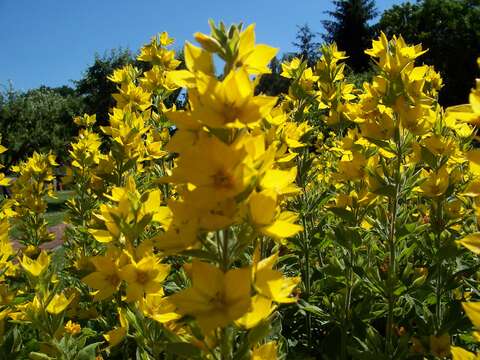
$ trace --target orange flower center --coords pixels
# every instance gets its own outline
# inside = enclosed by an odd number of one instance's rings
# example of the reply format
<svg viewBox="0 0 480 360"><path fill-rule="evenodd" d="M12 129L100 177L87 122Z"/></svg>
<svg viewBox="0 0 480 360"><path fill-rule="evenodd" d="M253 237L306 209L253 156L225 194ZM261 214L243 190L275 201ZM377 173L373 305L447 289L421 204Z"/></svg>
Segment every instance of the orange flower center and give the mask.
<svg viewBox="0 0 480 360"><path fill-rule="evenodd" d="M147 272L145 271L137 271L137 282L141 284L146 284L149 280L149 276Z"/></svg>
<svg viewBox="0 0 480 360"><path fill-rule="evenodd" d="M234 187L234 181L232 175L227 172L223 169L221 169L215 173L212 177L213 179L213 183L215 187L223 189L230 189Z"/></svg>

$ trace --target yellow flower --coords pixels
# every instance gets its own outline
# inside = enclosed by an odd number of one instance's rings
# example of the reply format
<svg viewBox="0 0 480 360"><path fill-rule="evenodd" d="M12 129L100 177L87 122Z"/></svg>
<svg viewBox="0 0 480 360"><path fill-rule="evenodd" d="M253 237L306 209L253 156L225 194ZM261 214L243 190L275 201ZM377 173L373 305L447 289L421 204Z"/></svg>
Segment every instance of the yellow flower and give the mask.
<svg viewBox="0 0 480 360"><path fill-rule="evenodd" d="M153 256L148 256L142 258L139 262L135 262L132 258L132 263L125 265L120 271L120 278L127 282L126 293L126 301L131 302L136 301L142 298L144 294L148 294L157 293L162 290L162 283L169 274L170 266L165 264L159 263L159 260Z"/></svg>
<svg viewBox="0 0 480 360"><path fill-rule="evenodd" d="M96 114L91 115L85 114L82 116L78 116L74 117L74 123L80 126L89 127L91 127L96 121Z"/></svg>
<svg viewBox="0 0 480 360"><path fill-rule="evenodd" d="M478 360L479 356L476 354L468 351L462 348L456 346L452 346L450 349L452 357L452 360Z"/></svg>
<svg viewBox="0 0 480 360"><path fill-rule="evenodd" d="M11 311L11 310L7 308L0 311L0 340L3 340L4 332L5 334L5 319L10 315Z"/></svg>
<svg viewBox="0 0 480 360"><path fill-rule="evenodd" d="M170 200L168 203L168 207L171 212L168 223L166 225L166 231L152 239L156 247L161 250L166 254L176 253L197 246L199 240L197 236L198 224L197 213L193 207L183 201Z"/></svg>
<svg viewBox="0 0 480 360"><path fill-rule="evenodd" d="M257 247L254 259L253 275L254 277L254 286L260 295L268 298L277 303L291 303L296 302L296 298L290 296L293 290L301 281L300 277L284 277L282 273L273 269L274 264L278 261L278 253L260 261L259 260L259 250Z"/></svg>
<svg viewBox="0 0 480 360"><path fill-rule="evenodd" d="M473 324L476 329L480 329L480 302L463 302L462 305L464 309L467 316Z"/></svg>
<svg viewBox="0 0 480 360"><path fill-rule="evenodd" d="M412 105L408 104L404 97L399 97L394 105L394 109L397 111L402 127L410 131L415 135L422 135L428 132L432 128L437 116L436 112L429 105L418 103Z"/></svg>
<svg viewBox="0 0 480 360"><path fill-rule="evenodd" d="M32 260L32 259L24 255L20 263L23 268L30 274L35 277L39 276L48 268L50 261L50 256L43 250L40 254L36 260Z"/></svg>
<svg viewBox="0 0 480 360"><path fill-rule="evenodd" d="M241 69L231 72L220 82L215 76L208 76L202 73L196 73L195 89L191 89L189 98L192 110L188 112L172 112L168 114L169 119L175 122L190 116L200 121L205 125L212 128L233 127L241 127L261 120L267 116L276 103L277 98L263 95L254 96L254 85L245 69Z"/></svg>
<svg viewBox="0 0 480 360"><path fill-rule="evenodd" d="M51 314L57 315L64 311L70 303L71 303L75 296L75 294L73 294L68 298L62 293L60 294L55 294L51 300L46 308L46 311Z"/></svg>
<svg viewBox="0 0 480 360"><path fill-rule="evenodd" d="M121 242L125 239L130 242L139 237L139 236L151 222L165 223L165 219L171 214L168 208L161 205L162 197L159 189L144 192L142 195L137 191L134 179L130 175L126 180L126 187L114 187L109 195L104 195L115 203L111 205L104 204L100 205L100 214L95 215L103 224L106 229L88 229L97 241L107 243L116 240Z"/></svg>
<svg viewBox="0 0 480 360"><path fill-rule="evenodd" d="M296 71L300 66L302 62L301 61L298 57L294 57L290 62L285 62L281 64L282 70L281 76L284 77L289 78L293 78L295 75Z"/></svg>
<svg viewBox="0 0 480 360"><path fill-rule="evenodd" d="M271 72L268 66L271 60L277 54L278 49L262 44L255 45L255 24L250 24L244 31L240 33L240 38L238 44L238 52L234 64L234 68L244 68L248 74L258 74L269 73Z"/></svg>
<svg viewBox="0 0 480 360"><path fill-rule="evenodd" d="M175 53L173 50L169 50L165 47L173 43L175 41L171 38L170 38L167 32L164 32L152 38L150 43L142 47L140 55L138 56L138 60L151 63L153 65L157 65L169 70L175 69L180 65L180 61L175 59Z"/></svg>
<svg viewBox="0 0 480 360"><path fill-rule="evenodd" d="M480 233L476 232L478 233L474 233L466 235L466 236L456 242L464 246L468 249L476 254L480 254Z"/></svg>
<svg viewBox="0 0 480 360"><path fill-rule="evenodd" d="M275 239L279 240L293 236L303 230L303 227L294 223L297 219L297 215L294 213L285 211L280 213L277 202L277 194L272 190L268 189L260 192L253 192L250 196L248 201L250 217L253 224L260 232Z"/></svg>
<svg viewBox="0 0 480 360"><path fill-rule="evenodd" d="M185 64L188 70L192 73L201 72L208 75L214 75L214 69L213 58L211 53L195 46L187 41L184 48L185 58Z"/></svg>
<svg viewBox="0 0 480 360"><path fill-rule="evenodd" d="M432 135L423 140L423 143L430 152L435 155L444 155L449 156L453 154L456 148L454 139L442 137L437 135Z"/></svg>
<svg viewBox="0 0 480 360"><path fill-rule="evenodd" d="M338 164L339 176L339 180L347 181L350 180L359 180L363 178L366 174L365 168L367 164L367 160L364 155L356 152L351 155L344 155L341 160Z"/></svg>
<svg viewBox="0 0 480 360"><path fill-rule="evenodd" d="M0 268L3 270L0 270L0 281L4 274L9 272L14 266L10 259L15 253L11 245L9 237L8 226L8 221L1 221L0 224ZM1 300L1 294L0 297ZM0 287L1 289L1 284Z"/></svg>
<svg viewBox="0 0 480 360"><path fill-rule="evenodd" d="M372 40L372 48L364 52L372 57L378 58L378 65L384 70L388 72L395 73L403 69L406 65L414 60L419 56L425 53L427 51L422 49L422 45L417 45L411 46L407 45L402 37L393 36L393 38L389 41L383 31L378 39L379 40Z"/></svg>
<svg viewBox="0 0 480 360"><path fill-rule="evenodd" d="M127 329L123 327L118 327L120 328L116 328L109 331L105 334L103 336L108 342L110 347L113 347L121 343L127 334Z"/></svg>
<svg viewBox="0 0 480 360"><path fill-rule="evenodd" d="M182 317L182 315L175 312L175 305L169 300L171 299L163 297L163 291L155 294L148 294L140 300L139 308L144 314L146 316L160 323L167 323L171 321L176 320Z"/></svg>
<svg viewBox="0 0 480 360"><path fill-rule="evenodd" d="M108 341L110 347L113 347L121 343L127 334L129 325L126 319L125 314L125 310L121 309L122 308L117 308L118 313L119 317L120 327L115 328L109 331L102 336Z"/></svg>
<svg viewBox="0 0 480 360"><path fill-rule="evenodd" d="M143 77L139 78L140 83L142 87L152 92L165 89L165 90L172 91L178 88L178 87L175 83L171 81L171 77L169 76L170 72L166 71L159 66L154 65L152 69L143 73Z"/></svg>
<svg viewBox="0 0 480 360"><path fill-rule="evenodd" d="M240 318L235 321L235 324L242 327L246 329L250 329L258 325L262 321L268 318L270 315L276 308L271 299L260 295L254 295L252 299L251 309L245 314Z"/></svg>
<svg viewBox="0 0 480 360"><path fill-rule="evenodd" d="M174 168L170 180L176 183L192 183L196 188L192 191L198 194L197 199L206 204L226 199L240 194L250 183L254 175L254 171L248 163L245 150L242 148L237 148L226 144L213 135L204 135L198 141L196 146L182 153L178 162L178 166ZM202 152L197 150L202 148Z"/></svg>
<svg viewBox="0 0 480 360"><path fill-rule="evenodd" d="M117 102L117 107L122 109L129 110L135 110L144 111L151 106L151 94L140 87L138 87L131 83L126 84L122 84L120 88L120 92L112 95Z"/></svg>
<svg viewBox="0 0 480 360"><path fill-rule="evenodd" d="M206 334L219 327L225 326L244 315L249 309L251 302L250 294L251 280L251 271L249 267L229 270L225 273L213 265L207 263L194 260L192 266L192 280L193 286L171 296L170 301L177 306L177 310L182 314L194 316L202 330Z"/></svg>
<svg viewBox="0 0 480 360"><path fill-rule="evenodd" d="M70 320L65 324L64 329L68 334L75 335L81 332L81 328L80 324L73 322Z"/></svg>
<svg viewBox="0 0 480 360"><path fill-rule="evenodd" d="M119 69L115 69L112 75L107 76L108 80L109 80L118 84L127 84L136 80L140 73L139 69L135 67L130 64L127 65Z"/></svg>
<svg viewBox="0 0 480 360"><path fill-rule="evenodd" d="M427 179L420 185L419 190L421 192L428 197L438 197L444 194L447 189L449 185L449 175L445 165L436 171L428 171L423 170L423 177Z"/></svg>
<svg viewBox="0 0 480 360"><path fill-rule="evenodd" d="M275 341L271 341L253 349L252 353L251 360L276 360L277 358L277 345Z"/></svg>
<svg viewBox="0 0 480 360"><path fill-rule="evenodd" d="M113 295L118 289L121 282L117 260L115 259L119 252L110 251L104 256L98 256L91 258L91 262L94 264L96 271L83 278L82 281L92 288L98 290L93 293L95 301L103 300Z"/></svg>

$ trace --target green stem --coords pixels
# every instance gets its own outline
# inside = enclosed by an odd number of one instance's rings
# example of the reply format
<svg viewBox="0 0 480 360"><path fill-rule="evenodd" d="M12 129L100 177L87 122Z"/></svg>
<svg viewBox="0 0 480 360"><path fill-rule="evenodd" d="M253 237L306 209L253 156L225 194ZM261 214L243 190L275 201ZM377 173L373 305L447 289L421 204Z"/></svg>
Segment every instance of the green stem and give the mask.
<svg viewBox="0 0 480 360"><path fill-rule="evenodd" d="M221 265L224 272L228 271L230 262L229 259L229 248L228 229L220 231L220 238L222 249L222 263Z"/></svg>
<svg viewBox="0 0 480 360"><path fill-rule="evenodd" d="M397 270L396 257L396 225L398 208L398 204L401 182L401 165L402 161L400 133L398 127L395 136L397 152L397 166L395 176L395 189L393 197L391 197L391 201L390 226L388 239L389 259L389 263L387 281L387 292L388 310L387 317L386 340L386 354L393 354L394 350L393 341L394 315L394 308L396 299L394 293Z"/></svg>
<svg viewBox="0 0 480 360"><path fill-rule="evenodd" d="M221 360L229 360L231 359L230 338L229 334L229 330L227 327L221 329Z"/></svg>
<svg viewBox="0 0 480 360"><path fill-rule="evenodd" d="M355 259L353 248L353 241L350 239L349 243L347 264L346 265L346 286L344 308L344 314L342 327L341 350L341 359L347 359L347 342L350 324L351 298L352 298L354 273L353 270L353 266ZM358 226L358 210L355 214L355 226Z"/></svg>
<svg viewBox="0 0 480 360"><path fill-rule="evenodd" d="M305 285L305 293L306 301L309 302L311 291L311 278L310 271L311 273L310 264L310 245L308 235L307 221L306 220L305 215L302 215L302 224L304 229L302 235L303 233L304 257L304 263ZM311 313L307 312L306 316L307 338L307 342L309 347L313 346L312 345L312 320Z"/></svg>
<svg viewBox="0 0 480 360"><path fill-rule="evenodd" d="M436 259L436 298L435 315L436 319L435 324L437 333L440 331L441 327L442 310L441 306L441 302L442 288L441 286L443 281L441 272L442 268L442 262L439 256L441 245L440 235L441 233L440 222L442 219L442 214L441 201L437 198L436 205L436 216L435 243L436 251L435 255Z"/></svg>

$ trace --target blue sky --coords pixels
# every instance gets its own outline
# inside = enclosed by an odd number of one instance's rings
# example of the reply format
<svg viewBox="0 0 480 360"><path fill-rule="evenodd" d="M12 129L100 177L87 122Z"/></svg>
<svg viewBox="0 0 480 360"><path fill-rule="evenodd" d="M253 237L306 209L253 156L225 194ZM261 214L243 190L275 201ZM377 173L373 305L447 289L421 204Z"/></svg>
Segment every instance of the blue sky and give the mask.
<svg viewBox="0 0 480 360"><path fill-rule="evenodd" d="M87 66L93 62L95 53L103 53L117 47L129 48L136 51L154 35L159 32L166 31L176 39L176 47L181 47L185 40L191 40L195 31L209 32L207 19L222 20L228 24L233 22L256 23L257 42L279 47L281 52L292 51L297 24L308 23L313 30L320 32L322 28L320 21L326 18L324 11L332 8L331 0L244 0L240 1L226 0L76 0L0 0L0 87L5 87L10 80L16 90L25 90L42 85L58 86L71 84L71 80L78 80ZM381 11L402 0L377 0L377 7Z"/></svg>

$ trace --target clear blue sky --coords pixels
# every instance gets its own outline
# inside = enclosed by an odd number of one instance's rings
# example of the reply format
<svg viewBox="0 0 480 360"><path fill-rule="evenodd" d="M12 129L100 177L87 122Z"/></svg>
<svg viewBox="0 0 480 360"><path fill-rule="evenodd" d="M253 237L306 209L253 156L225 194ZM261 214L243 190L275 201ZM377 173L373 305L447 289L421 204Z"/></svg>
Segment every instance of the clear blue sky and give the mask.
<svg viewBox="0 0 480 360"><path fill-rule="evenodd" d="M103 53L117 47L129 48L136 51L154 35L159 32L166 31L176 39L176 46L181 47L185 40L191 40L195 31L209 32L207 20L211 18L217 21L222 20L228 24L243 21L246 25L253 22L257 24L257 42L279 47L281 52L291 51L296 31L296 25L308 23L313 30L320 32L322 28L320 21L326 18L324 11L332 8L330 0L172 0L168 1L156 0L0 0L0 86L4 86L11 80L15 89L24 90L42 85L53 86L67 85L80 78L82 73L93 61L95 53ZM377 8L381 11L402 0L377 0Z"/></svg>

